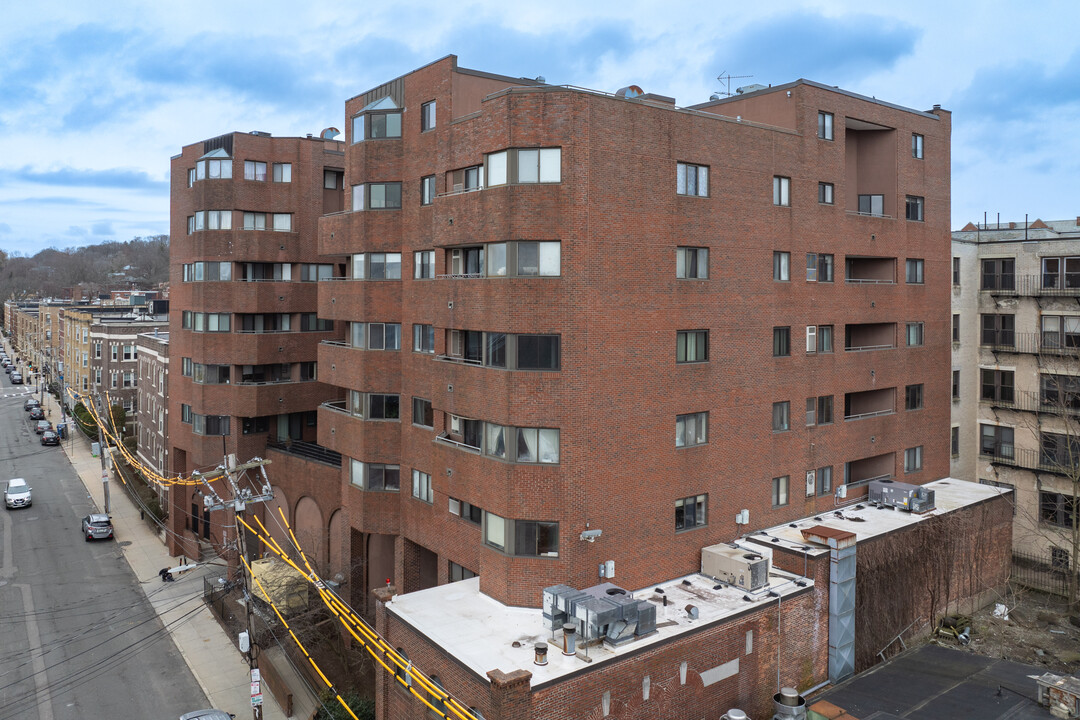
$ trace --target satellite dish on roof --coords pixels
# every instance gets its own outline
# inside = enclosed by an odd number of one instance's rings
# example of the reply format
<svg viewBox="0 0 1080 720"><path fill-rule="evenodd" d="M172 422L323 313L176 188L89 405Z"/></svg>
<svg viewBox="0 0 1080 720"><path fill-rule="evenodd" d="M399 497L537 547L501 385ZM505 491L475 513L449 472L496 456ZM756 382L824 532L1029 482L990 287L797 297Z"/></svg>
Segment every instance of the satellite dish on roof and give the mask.
<svg viewBox="0 0 1080 720"><path fill-rule="evenodd" d="M620 89L616 92L616 96L624 98L635 98L644 95L644 91L638 86L632 85Z"/></svg>

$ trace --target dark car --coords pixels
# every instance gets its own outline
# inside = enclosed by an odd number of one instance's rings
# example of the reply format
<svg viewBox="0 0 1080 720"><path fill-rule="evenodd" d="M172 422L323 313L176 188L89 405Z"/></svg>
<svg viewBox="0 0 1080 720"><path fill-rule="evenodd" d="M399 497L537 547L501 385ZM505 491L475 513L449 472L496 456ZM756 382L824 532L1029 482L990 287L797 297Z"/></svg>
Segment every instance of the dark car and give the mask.
<svg viewBox="0 0 1080 720"><path fill-rule="evenodd" d="M109 516L104 514L92 514L82 518L82 531L84 538L88 541L95 539L106 539L113 538L113 528Z"/></svg>
<svg viewBox="0 0 1080 720"><path fill-rule="evenodd" d="M13 372L10 377L12 384L23 384L23 378L21 374L17 372Z"/></svg>
<svg viewBox="0 0 1080 720"><path fill-rule="evenodd" d="M38 421L44 419L45 415L43 410L42 410L40 406L31 408L29 416L30 420L34 421Z"/></svg>
<svg viewBox="0 0 1080 720"><path fill-rule="evenodd" d="M41 438L41 443L43 446L48 445L60 445L60 436L55 432L50 430L42 433Z"/></svg>
<svg viewBox="0 0 1080 720"><path fill-rule="evenodd" d="M39 420L35 427L35 433L40 435L47 431L52 431L53 429L51 423L47 420Z"/></svg>
<svg viewBox="0 0 1080 720"><path fill-rule="evenodd" d="M40 408L41 405L39 400L37 398L29 397L24 404L24 410L29 411L34 408Z"/></svg>

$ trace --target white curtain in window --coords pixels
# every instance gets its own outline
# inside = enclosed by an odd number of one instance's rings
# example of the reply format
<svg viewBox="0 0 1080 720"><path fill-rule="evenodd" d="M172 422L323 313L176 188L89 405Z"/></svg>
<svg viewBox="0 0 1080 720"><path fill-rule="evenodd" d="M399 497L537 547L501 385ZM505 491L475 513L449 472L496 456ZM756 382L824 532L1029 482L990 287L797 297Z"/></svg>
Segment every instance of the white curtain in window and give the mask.
<svg viewBox="0 0 1080 720"><path fill-rule="evenodd" d="M539 429L539 461L542 463L558 463L560 451L560 438L558 429Z"/></svg>
<svg viewBox="0 0 1080 720"><path fill-rule="evenodd" d="M351 346L359 348L365 348L365 323L359 322L351 322Z"/></svg>
<svg viewBox="0 0 1080 720"><path fill-rule="evenodd" d="M401 253L387 253L385 256L385 279L401 280Z"/></svg>
<svg viewBox="0 0 1080 720"><path fill-rule="evenodd" d="M503 185L507 183L507 153L505 152L494 153L487 156L487 177L489 186Z"/></svg>
<svg viewBox="0 0 1080 720"><path fill-rule="evenodd" d="M506 456L506 449L505 442L506 428L502 426L491 423L486 423L486 453L492 456L503 458Z"/></svg>
<svg viewBox="0 0 1080 720"><path fill-rule="evenodd" d="M539 180L539 150L530 149L528 150L519 150L517 154L518 163L517 178L517 183L537 183Z"/></svg>
<svg viewBox="0 0 1080 720"><path fill-rule="evenodd" d="M352 277L355 279L365 279L365 253L353 254L353 272Z"/></svg>
<svg viewBox="0 0 1080 720"><path fill-rule="evenodd" d="M363 475L364 463L355 459L351 459L350 468L350 483L359 487L363 487Z"/></svg>
<svg viewBox="0 0 1080 720"><path fill-rule="evenodd" d="M561 182L561 148L547 148L539 151L539 181L542 183L556 183Z"/></svg>
<svg viewBox="0 0 1080 720"><path fill-rule="evenodd" d="M363 211L365 208L365 184L360 184L352 186L352 211Z"/></svg>
<svg viewBox="0 0 1080 720"><path fill-rule="evenodd" d="M708 196L708 168L699 166L697 168L697 183L696 194L700 196Z"/></svg>
<svg viewBox="0 0 1080 720"><path fill-rule="evenodd" d="M519 428L517 431L517 462L536 462L538 455L538 442L537 429L531 428Z"/></svg>
<svg viewBox="0 0 1080 720"><path fill-rule="evenodd" d="M291 221L292 217L291 214L285 213L275 213L273 216L273 229L276 231L291 231L292 229Z"/></svg>
<svg viewBox="0 0 1080 720"><path fill-rule="evenodd" d="M505 547L505 521L502 517L486 512L484 516L484 531L486 543L501 549Z"/></svg>
<svg viewBox="0 0 1080 720"><path fill-rule="evenodd" d="M539 274L542 276L559 276L561 264L561 244L558 242L539 242Z"/></svg>
<svg viewBox="0 0 1080 720"><path fill-rule="evenodd" d="M506 243L494 243L487 246L487 274L489 277L496 276L505 276L507 273L506 258Z"/></svg>

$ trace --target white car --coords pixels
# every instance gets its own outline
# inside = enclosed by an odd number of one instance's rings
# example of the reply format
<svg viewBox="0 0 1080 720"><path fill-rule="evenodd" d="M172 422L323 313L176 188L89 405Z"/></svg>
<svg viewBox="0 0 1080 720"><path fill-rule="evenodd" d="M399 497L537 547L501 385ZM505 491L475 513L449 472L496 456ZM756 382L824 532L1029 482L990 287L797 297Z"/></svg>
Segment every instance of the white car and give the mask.
<svg viewBox="0 0 1080 720"><path fill-rule="evenodd" d="M32 503L31 493L31 489L27 484L25 479L19 478L9 479L4 495L6 508L11 508L30 507Z"/></svg>

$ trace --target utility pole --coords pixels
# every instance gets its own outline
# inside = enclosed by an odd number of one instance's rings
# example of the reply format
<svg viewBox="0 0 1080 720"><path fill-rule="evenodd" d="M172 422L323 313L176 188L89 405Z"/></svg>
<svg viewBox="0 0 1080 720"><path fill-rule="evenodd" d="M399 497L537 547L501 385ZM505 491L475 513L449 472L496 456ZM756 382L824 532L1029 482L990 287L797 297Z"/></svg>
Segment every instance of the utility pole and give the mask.
<svg viewBox="0 0 1080 720"><path fill-rule="evenodd" d="M251 674L251 697L253 720L263 720L262 705L261 676L258 665L259 651L254 639L252 606L253 602L252 581L246 565L249 561L245 529L242 521L248 504L266 502L274 497L264 467L271 461L258 458L238 466L235 454L227 454L223 467L206 474L196 474L209 491L204 496L204 506L210 510L232 508L234 515L234 524L237 534L237 548L242 559L238 564L238 571L242 574L245 598L247 646L246 653ZM259 495L254 494L250 488L240 488L238 481L248 469L260 468L263 484ZM210 481L222 477L226 478L232 493L232 499L227 501L220 498L210 485Z"/></svg>
<svg viewBox="0 0 1080 720"><path fill-rule="evenodd" d="M98 417L100 421L98 425L99 450L102 468L102 479L104 503L104 512L107 516L110 511L109 481L112 468L112 455L108 444L105 440L104 433L101 423L107 420L112 426L111 407L106 407L105 413L102 412L102 405L99 396L94 401L98 409ZM115 435L115 426L113 430Z"/></svg>

